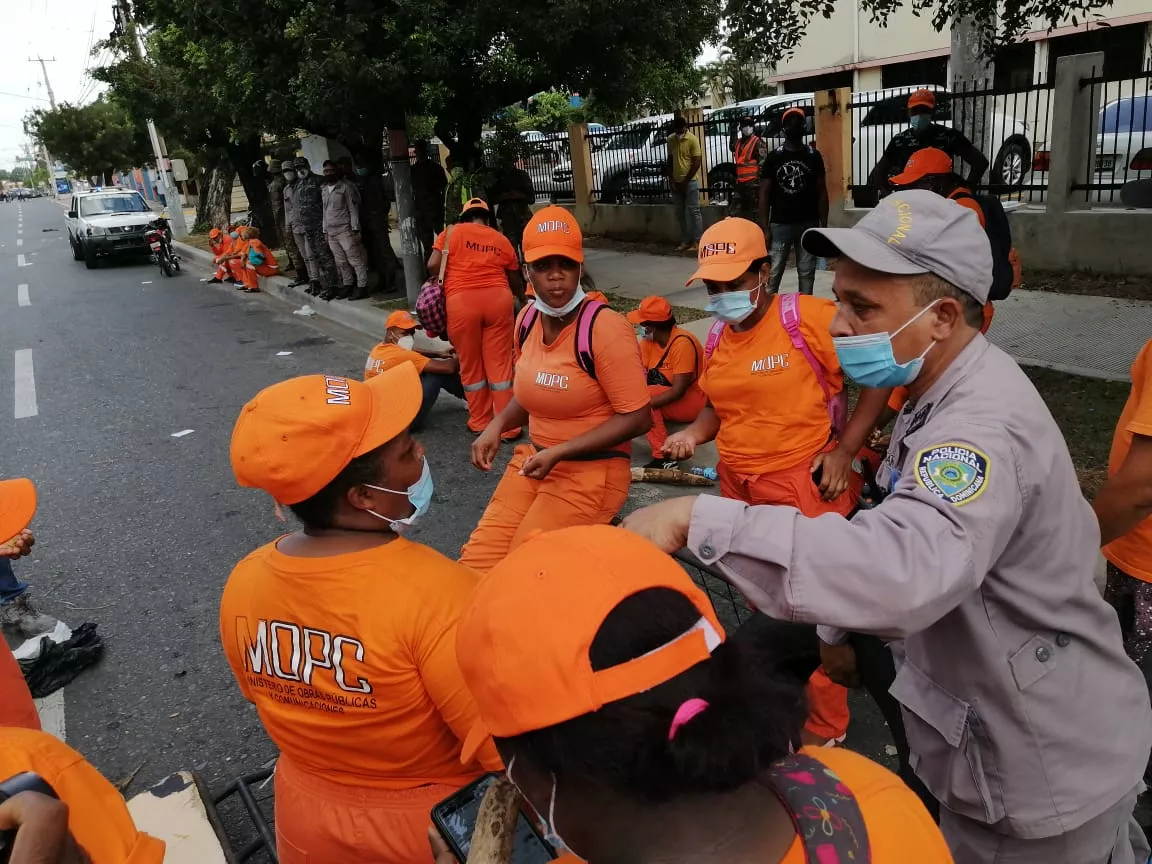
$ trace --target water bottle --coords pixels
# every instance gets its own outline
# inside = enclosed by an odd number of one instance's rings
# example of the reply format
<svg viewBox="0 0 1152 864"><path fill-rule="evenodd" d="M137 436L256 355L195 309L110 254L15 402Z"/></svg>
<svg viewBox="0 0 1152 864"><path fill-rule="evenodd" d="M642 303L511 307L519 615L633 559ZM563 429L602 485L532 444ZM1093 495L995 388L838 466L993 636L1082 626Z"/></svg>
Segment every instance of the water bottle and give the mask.
<svg viewBox="0 0 1152 864"><path fill-rule="evenodd" d="M714 481L718 480L718 473L714 467L692 467L689 473L703 477L711 481Z"/></svg>

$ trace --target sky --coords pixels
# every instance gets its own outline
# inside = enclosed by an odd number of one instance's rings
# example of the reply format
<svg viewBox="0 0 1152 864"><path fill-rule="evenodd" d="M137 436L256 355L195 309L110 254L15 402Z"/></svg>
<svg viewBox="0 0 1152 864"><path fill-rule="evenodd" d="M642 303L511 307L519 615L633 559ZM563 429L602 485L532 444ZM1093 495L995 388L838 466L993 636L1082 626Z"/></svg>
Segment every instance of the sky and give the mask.
<svg viewBox="0 0 1152 864"><path fill-rule="evenodd" d="M100 91L87 73L88 67L96 64L98 58L90 56L90 48L111 33L113 0L4 0L4 47L0 52L0 168L11 168L23 151L27 138L23 131L22 119L30 109L49 106L39 63L28 62L29 57L57 58L47 64L47 71L57 102L88 102Z"/></svg>

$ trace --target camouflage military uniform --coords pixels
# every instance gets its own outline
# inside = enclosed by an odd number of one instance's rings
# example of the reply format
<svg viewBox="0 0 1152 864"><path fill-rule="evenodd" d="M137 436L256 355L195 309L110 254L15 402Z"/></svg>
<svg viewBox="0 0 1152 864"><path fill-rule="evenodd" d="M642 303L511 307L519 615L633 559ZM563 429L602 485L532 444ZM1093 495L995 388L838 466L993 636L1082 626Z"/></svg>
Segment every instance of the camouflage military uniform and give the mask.
<svg viewBox="0 0 1152 864"><path fill-rule="evenodd" d="M293 188L293 225L298 235L303 232L306 240L304 254L311 279L313 291L335 292L339 286L334 258L324 237L323 224L323 200L319 178L312 172L297 181ZM310 167L302 157L296 163L298 168Z"/></svg>
<svg viewBox="0 0 1152 864"><path fill-rule="evenodd" d="M270 166L270 177L268 186L270 203L276 228L286 254L290 263L290 269L296 272L298 276L305 276L305 270L300 252L296 246L293 234L286 221L284 189L287 184L282 175L283 165L274 161ZM291 169L291 161L286 165Z"/></svg>

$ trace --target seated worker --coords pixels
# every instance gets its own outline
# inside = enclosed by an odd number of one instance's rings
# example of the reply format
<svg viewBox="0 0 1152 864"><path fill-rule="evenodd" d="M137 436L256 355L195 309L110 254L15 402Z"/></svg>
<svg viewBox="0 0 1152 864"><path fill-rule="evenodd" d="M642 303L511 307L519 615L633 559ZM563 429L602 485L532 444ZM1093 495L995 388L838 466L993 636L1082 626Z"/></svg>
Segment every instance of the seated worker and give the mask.
<svg viewBox="0 0 1152 864"><path fill-rule="evenodd" d="M454 653L454 629L478 579L474 573L427 547L399 536L428 512L434 487L423 448L408 432L423 400L416 366L403 362L365 382L329 375L299 376L264 389L242 409L231 440L231 464L240 485L262 489L300 518L304 527L254 551L235 567L224 588L220 612L222 647L244 696L255 704L266 731L281 753L275 776L275 816L278 856L282 863L365 861L407 864L430 860L425 831L433 805L500 763L490 744L461 764L462 741L477 720L476 709L462 681Z"/></svg>
<svg viewBox="0 0 1152 864"><path fill-rule="evenodd" d="M279 275L278 261L272 251L261 241L259 228L251 226L241 228L241 234L247 246L244 257L239 261L241 281L246 292L255 293L260 291L258 277L269 277Z"/></svg>
<svg viewBox="0 0 1152 864"><path fill-rule="evenodd" d="M214 263L218 266L213 276L205 281L209 283L222 283L227 280L231 282L228 265L223 262L224 256L228 254L234 241L231 235L214 226L209 233L209 245L214 258Z"/></svg>
<svg viewBox="0 0 1152 864"><path fill-rule="evenodd" d="M627 320L636 326L641 340L641 357L646 370L653 418L653 424L647 435L653 458L645 468L676 468L679 462L663 456L664 441L667 436L666 421L689 423L694 421L704 407L706 398L698 383L703 368L704 350L696 336L677 325L669 303L662 296L648 296L642 301L639 308L627 314Z"/></svg>
<svg viewBox="0 0 1152 864"><path fill-rule="evenodd" d="M464 392L459 375L459 364L453 352L437 352L414 348L414 335L420 324L407 310L395 310L386 318L386 332L384 340L371 350L365 367L364 380L367 381L384 371L405 362L413 363L419 373L423 392L423 400L419 411L411 426L412 431L421 431L427 418L441 391L445 390L459 399L464 399Z"/></svg>
<svg viewBox="0 0 1152 864"><path fill-rule="evenodd" d="M162 864L165 858L165 842L137 830L121 794L78 753L51 735L35 729L0 727L0 784L25 771L36 774L56 793L56 798L37 791L22 791L0 803L0 832L16 831L9 864Z"/></svg>
<svg viewBox="0 0 1152 864"><path fill-rule="evenodd" d="M238 226L230 229L229 234L230 244L226 252L220 256L218 261L224 268L227 274L225 281L229 281L238 289L244 289L243 272L247 259L248 242L244 236L245 226Z"/></svg>
<svg viewBox="0 0 1152 864"><path fill-rule="evenodd" d="M19 478L0 482L0 564L30 554L34 539L28 528L36 511L37 499L35 487L30 480ZM41 728L38 714L22 672L6 643L0 646L0 727L16 726L36 730Z"/></svg>
<svg viewBox="0 0 1152 864"><path fill-rule="evenodd" d="M627 500L631 479L631 439L648 431L652 421L645 372L632 326L619 313L587 299L580 283L584 255L581 231L573 216L562 207L550 206L536 212L526 227L522 243L528 277L537 292L533 303L521 312L516 323L514 396L472 445L472 462L479 470L490 471L504 433L528 423L530 443L518 445L481 519L462 551L460 562L483 574L535 531L581 524L608 524Z"/></svg>
<svg viewBox="0 0 1152 864"><path fill-rule="evenodd" d="M806 861L947 864L952 860L941 834L916 796L886 769L851 751L797 747L805 710L800 682L765 655L761 643L740 631L727 638L707 597L678 564L646 541L611 526L583 526L546 533L527 541L479 583L457 632L457 658L483 722L469 737L465 755L492 735L507 766L507 776L545 821L545 831L557 849L589 862L678 862L727 861L802 864Z"/></svg>

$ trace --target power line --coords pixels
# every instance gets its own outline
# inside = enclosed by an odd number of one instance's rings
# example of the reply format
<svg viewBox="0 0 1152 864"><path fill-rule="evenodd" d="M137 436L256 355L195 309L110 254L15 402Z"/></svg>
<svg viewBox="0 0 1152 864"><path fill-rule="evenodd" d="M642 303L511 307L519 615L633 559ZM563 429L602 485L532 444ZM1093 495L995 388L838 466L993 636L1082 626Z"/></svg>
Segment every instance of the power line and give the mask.
<svg viewBox="0 0 1152 864"><path fill-rule="evenodd" d="M50 101L41 97L4 91L0 91L0 96L8 96L14 98L18 98L44 102Z"/></svg>

